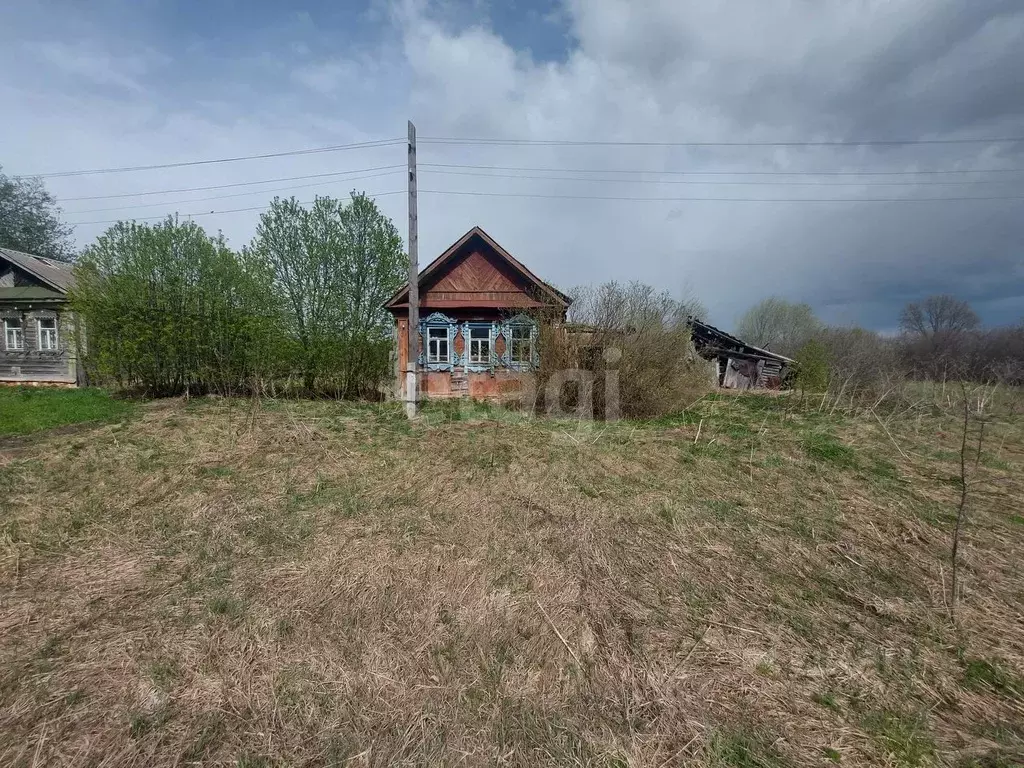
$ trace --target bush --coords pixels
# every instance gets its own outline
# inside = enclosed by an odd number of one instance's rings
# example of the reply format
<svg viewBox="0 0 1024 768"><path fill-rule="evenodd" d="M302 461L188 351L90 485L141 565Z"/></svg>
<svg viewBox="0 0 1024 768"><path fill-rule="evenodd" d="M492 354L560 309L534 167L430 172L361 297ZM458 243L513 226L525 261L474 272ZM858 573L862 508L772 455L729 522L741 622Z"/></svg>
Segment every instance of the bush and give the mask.
<svg viewBox="0 0 1024 768"><path fill-rule="evenodd" d="M142 387L149 395L213 392L230 394L279 373L288 356L288 343L279 333L274 301L266 277L256 266L244 262L228 248L222 236L211 237L197 224L170 219L154 226L122 222L112 227L85 251L76 269L76 285L69 299L85 330L84 361L93 380L112 380L122 387Z"/></svg>
<svg viewBox="0 0 1024 768"><path fill-rule="evenodd" d="M71 304L86 332L79 340L86 368L95 381L110 381L124 388L139 388L153 396L214 392L227 395L256 392L322 394L346 397L378 396L391 371L393 344L391 324L381 304L401 283L405 259L396 229L365 195L354 195L350 203L319 197L309 211L294 201L275 200L263 218L252 246L237 253L228 248L222 235L209 236L199 225L170 218L154 226L123 222L112 227L84 252L77 268L77 284L71 295Z"/></svg>
<svg viewBox="0 0 1024 768"><path fill-rule="evenodd" d="M641 283L620 284L611 282L594 289L577 289L569 324L541 323L539 346L541 365L536 374L536 408L550 412L577 412L584 417L641 419L658 417L683 410L711 388L707 365L693 352L688 325L689 305ZM588 389L593 407L587 410Z"/></svg>
<svg viewBox="0 0 1024 768"><path fill-rule="evenodd" d="M801 390L821 392L827 389L829 381L830 359L829 351L821 341L814 339L806 342L800 347L795 356L796 366L795 383Z"/></svg>

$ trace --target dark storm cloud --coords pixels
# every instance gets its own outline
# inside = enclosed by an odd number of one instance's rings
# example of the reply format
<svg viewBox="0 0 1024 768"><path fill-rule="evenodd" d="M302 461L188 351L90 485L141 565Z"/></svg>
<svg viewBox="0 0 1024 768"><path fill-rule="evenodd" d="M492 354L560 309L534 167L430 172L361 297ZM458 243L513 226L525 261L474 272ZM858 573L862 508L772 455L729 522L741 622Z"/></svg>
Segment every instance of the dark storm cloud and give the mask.
<svg viewBox="0 0 1024 768"><path fill-rule="evenodd" d="M642 38L614 39L592 31L591 41L603 41L609 54L635 74L649 77L664 109L686 110L697 105L717 117L707 129L722 140L823 138L845 140L1024 136L1024 5L1014 0L972 3L920 2L857 4L821 3L771 17L758 14L780 10L773 4L731 6L735 13L667 12L660 25L650 18L637 28ZM989 323L1010 323L1024 318L1024 200L775 207L750 228L749 256L764 285L819 306L827 316L832 308L843 307L845 320L881 327L893 326L901 305L929 293L952 292L975 303ZM761 149L712 150L702 156L708 167L773 167L816 169L1024 168L1024 142L991 144L908 145L786 150L766 161ZM1024 195L1024 173L999 176L930 177L928 181L999 180L993 184L898 186L866 186L854 191L823 187L811 191L814 195L908 198ZM742 213L721 219L753 219ZM785 282L770 271L785 271ZM765 196L790 195L766 190Z"/></svg>

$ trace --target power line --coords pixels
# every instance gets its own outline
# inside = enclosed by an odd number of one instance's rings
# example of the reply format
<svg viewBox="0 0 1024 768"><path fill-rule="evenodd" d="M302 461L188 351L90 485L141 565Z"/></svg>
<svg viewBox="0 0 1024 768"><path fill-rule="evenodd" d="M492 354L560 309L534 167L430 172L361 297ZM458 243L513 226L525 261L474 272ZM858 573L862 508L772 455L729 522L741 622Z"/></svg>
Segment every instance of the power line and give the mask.
<svg viewBox="0 0 1024 768"><path fill-rule="evenodd" d="M287 177L209 186L150 191L105 195L61 198L61 202L115 199L179 193L222 189L270 183L332 177L343 175L404 168L404 164L391 165L326 173Z"/></svg>
<svg viewBox="0 0 1024 768"><path fill-rule="evenodd" d="M422 137L420 142L437 144L551 146L638 146L661 147L809 147L930 145L967 144L991 144L1024 142L1024 137L962 138L935 139L867 140L778 141L618 141L596 140L557 140L437 137Z"/></svg>
<svg viewBox="0 0 1024 768"><path fill-rule="evenodd" d="M282 192L313 187L325 186L329 184L375 178L392 175L398 171L386 172L353 177L332 181L320 181L309 184L259 190L189 199L106 208L71 211L66 212L72 215L114 211L179 205L210 200L217 200L244 196Z"/></svg>
<svg viewBox="0 0 1024 768"><path fill-rule="evenodd" d="M782 186L829 186L836 187L853 186L857 187L870 186L947 186L989 184L1007 184L1020 183L1024 179L992 180L919 181L779 181L733 180L667 179L643 179L528 175L520 174L484 173L469 171L435 170L429 168L428 172L434 174L513 179L620 183L643 184L725 185Z"/></svg>
<svg viewBox="0 0 1024 768"><path fill-rule="evenodd" d="M492 165L451 164L437 163L420 163L422 168L462 168L486 170L502 170L538 172L589 173L603 173L667 175L728 175L789 176L893 176L1001 173L1024 173L1024 168L980 169L934 169L910 171L758 171L740 170L736 171L714 170L699 171L695 170L616 169L610 168L603 169L527 167Z"/></svg>
<svg viewBox="0 0 1024 768"><path fill-rule="evenodd" d="M420 193L494 197L508 197L554 199L579 199L642 202L735 202L780 203L893 203L908 202L912 203L931 202L980 201L997 201L1024 200L1024 195L1014 196L978 196L956 197L904 198L750 198L728 197L724 198L702 197L637 197L615 196L567 195L520 193L487 192L440 190L421 190Z"/></svg>
<svg viewBox="0 0 1024 768"><path fill-rule="evenodd" d="M180 214L176 212L178 217L190 217L214 215L261 210L268 210L268 205L213 211L204 211ZM133 217L129 219L119 219L102 221L66 222L72 226L91 225L114 224L124 221L150 221L167 219L169 214L146 217ZM379 193L368 194L369 198L374 198L397 194L403 194L406 190L398 190ZM298 203L302 205L313 205L314 199Z"/></svg>
<svg viewBox="0 0 1024 768"><path fill-rule="evenodd" d="M14 178L34 177L39 178L49 178L142 171L235 162L251 160L342 151L356 149L389 146L405 142L402 138L383 140L279 152L213 159L149 165L66 171L22 175Z"/></svg>

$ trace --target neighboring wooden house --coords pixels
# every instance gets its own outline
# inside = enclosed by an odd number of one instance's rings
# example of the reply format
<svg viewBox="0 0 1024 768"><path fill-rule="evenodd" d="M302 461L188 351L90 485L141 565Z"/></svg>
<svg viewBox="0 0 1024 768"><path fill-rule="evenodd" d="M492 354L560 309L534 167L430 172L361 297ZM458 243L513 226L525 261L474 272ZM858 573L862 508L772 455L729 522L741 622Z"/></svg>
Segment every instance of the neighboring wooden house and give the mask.
<svg viewBox="0 0 1024 768"><path fill-rule="evenodd" d="M60 384L75 385L81 378L73 335L73 317L67 307L67 292L73 285L72 265L46 258L0 247L0 383Z"/></svg>
<svg viewBox="0 0 1024 768"><path fill-rule="evenodd" d="M533 274L481 229L475 226L419 273L420 394L424 397L458 397L491 398L519 392L526 376L539 365L537 318L562 323L571 299ZM408 283L384 305L395 319L398 356L396 371L396 393L402 398L408 346Z"/></svg>
<svg viewBox="0 0 1024 768"><path fill-rule="evenodd" d="M689 322L694 346L700 356L712 362L718 386L730 389L766 388L777 389L781 387L789 371L795 363L791 358L751 345L711 325L691 318Z"/></svg>

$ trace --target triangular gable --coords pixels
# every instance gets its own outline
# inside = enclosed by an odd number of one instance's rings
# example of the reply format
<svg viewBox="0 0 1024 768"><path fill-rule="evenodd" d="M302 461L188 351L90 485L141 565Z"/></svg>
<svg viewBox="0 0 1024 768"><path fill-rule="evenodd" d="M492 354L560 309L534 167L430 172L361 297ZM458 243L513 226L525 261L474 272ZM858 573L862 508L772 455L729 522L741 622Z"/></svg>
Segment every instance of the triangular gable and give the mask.
<svg viewBox="0 0 1024 768"><path fill-rule="evenodd" d="M47 287L53 288L63 294L67 292L73 285L72 265L46 258L6 248L0 248L0 260L4 260L26 273Z"/></svg>
<svg viewBox="0 0 1024 768"><path fill-rule="evenodd" d="M475 291L508 293L530 289L544 300L540 303L566 308L571 302L570 298L539 278L511 255L479 227L475 226L454 243L419 273L418 281L421 293L431 290L457 290L462 286L472 283ZM497 262L498 269L485 269L481 261L485 256L473 250L477 237L485 245ZM384 306L390 309L408 305L408 282L406 282Z"/></svg>

